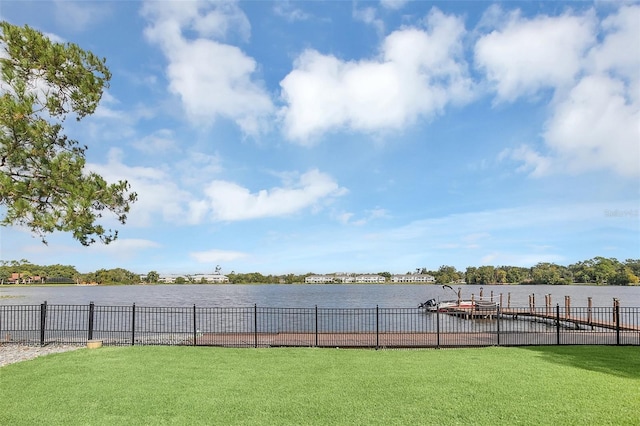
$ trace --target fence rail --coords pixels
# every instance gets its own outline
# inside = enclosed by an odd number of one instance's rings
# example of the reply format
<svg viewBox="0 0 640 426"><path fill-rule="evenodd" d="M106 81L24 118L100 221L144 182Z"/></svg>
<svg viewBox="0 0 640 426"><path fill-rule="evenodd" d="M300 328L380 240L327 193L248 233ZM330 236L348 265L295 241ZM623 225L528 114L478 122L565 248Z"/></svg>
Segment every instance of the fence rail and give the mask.
<svg viewBox="0 0 640 426"><path fill-rule="evenodd" d="M271 308L254 306L237 308L189 307L102 306L94 305L49 305L45 302L40 305L0 305L0 343L16 343L32 345L63 344L84 344L90 340L102 340L104 345L182 345L252 347L296 346L323 347L405 348L549 345L640 345L640 308L608 307L573 308L554 306L521 308L463 309L429 313L415 308Z"/></svg>

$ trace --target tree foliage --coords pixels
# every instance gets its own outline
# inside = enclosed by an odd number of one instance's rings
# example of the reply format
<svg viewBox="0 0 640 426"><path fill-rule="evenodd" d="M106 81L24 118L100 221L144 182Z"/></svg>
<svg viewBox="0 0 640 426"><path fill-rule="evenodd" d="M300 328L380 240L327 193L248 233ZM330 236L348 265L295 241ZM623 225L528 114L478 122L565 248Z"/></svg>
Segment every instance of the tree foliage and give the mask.
<svg viewBox="0 0 640 426"><path fill-rule="evenodd" d="M7 281L11 275L16 273L21 274L25 278L29 278L35 276L44 277L45 283L56 282L74 282L80 275L74 266L57 264L53 265L42 265L34 264L25 259L18 261L14 260L10 261L0 261L0 281L3 282Z"/></svg>
<svg viewBox="0 0 640 426"><path fill-rule="evenodd" d="M160 278L160 276L157 271L153 270L149 272L148 272L146 276L145 282L150 283L158 283Z"/></svg>
<svg viewBox="0 0 640 426"><path fill-rule="evenodd" d="M80 277L82 281L87 283L110 284L140 284L140 275L122 268L114 268L112 269L100 269L94 272L83 274Z"/></svg>
<svg viewBox="0 0 640 426"><path fill-rule="evenodd" d="M114 213L121 224L125 223L131 205L138 198L125 180L109 185L100 175L85 170L85 152L87 148L64 135L62 124L69 115L79 120L94 112L111 77L104 60L72 43L63 44L53 42L41 33L27 26L19 27L0 21L0 143L0 205L7 209L0 223L4 225L24 225L46 242L44 235L56 231L71 232L74 238L84 245L92 244L98 239L107 244L117 238L117 231L107 230L97 222L105 210Z"/></svg>

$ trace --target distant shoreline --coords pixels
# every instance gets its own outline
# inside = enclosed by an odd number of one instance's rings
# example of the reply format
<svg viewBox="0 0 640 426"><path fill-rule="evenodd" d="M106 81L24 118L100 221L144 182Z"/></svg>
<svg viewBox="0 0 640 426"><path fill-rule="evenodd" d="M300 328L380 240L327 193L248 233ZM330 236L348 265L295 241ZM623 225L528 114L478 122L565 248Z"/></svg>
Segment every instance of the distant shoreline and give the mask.
<svg viewBox="0 0 640 426"><path fill-rule="evenodd" d="M475 287L490 286L501 286L505 287L525 285L536 286L550 285L548 284L520 283L487 283L483 284L453 283L440 284L436 283L410 282L394 283L396 282L376 283L357 282L345 283L306 283L302 282L292 283L286 283L264 282L262 283L107 283L101 284L97 283L87 284L61 283L56 283L48 284L44 283L24 284L0 284L0 288L7 287L15 288L23 287L64 287L127 286L184 286L188 285L199 286L242 286L267 285L306 286L313 285L330 286L353 285L387 285L391 286L402 285L416 285L433 286L435 287L444 285L455 286L471 286ZM640 286L640 284L617 285L611 284L583 283L573 283L569 284L557 284L552 286L558 287L579 286L606 287L627 287Z"/></svg>

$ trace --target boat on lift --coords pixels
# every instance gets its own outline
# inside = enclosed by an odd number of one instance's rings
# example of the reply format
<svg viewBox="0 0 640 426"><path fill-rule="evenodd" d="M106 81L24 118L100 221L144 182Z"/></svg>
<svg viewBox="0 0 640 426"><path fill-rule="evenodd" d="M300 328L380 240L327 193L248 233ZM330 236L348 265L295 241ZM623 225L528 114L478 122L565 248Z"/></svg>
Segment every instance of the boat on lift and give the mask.
<svg viewBox="0 0 640 426"><path fill-rule="evenodd" d="M471 310L493 310L497 309L497 303L493 301L483 300L464 300L460 298L458 293L455 294L458 295L458 299L452 300L445 300L439 301L434 298L429 299L418 306L418 307L426 312L444 312L456 310L462 310L466 309ZM449 289L455 293L452 287L448 285L442 285L443 289Z"/></svg>
<svg viewBox="0 0 640 426"><path fill-rule="evenodd" d="M444 312L448 310L463 309L473 309L477 304L477 302L470 300L453 300L437 301L434 297L420 304L419 308L424 310L427 312Z"/></svg>

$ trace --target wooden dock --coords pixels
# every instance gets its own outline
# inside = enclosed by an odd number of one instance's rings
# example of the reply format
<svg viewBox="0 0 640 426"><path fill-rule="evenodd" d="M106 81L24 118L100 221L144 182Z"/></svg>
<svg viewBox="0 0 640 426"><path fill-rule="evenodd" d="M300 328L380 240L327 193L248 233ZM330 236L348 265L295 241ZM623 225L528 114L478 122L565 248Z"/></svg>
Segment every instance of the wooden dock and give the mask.
<svg viewBox="0 0 640 426"><path fill-rule="evenodd" d="M447 308L440 311L440 313L469 320L490 319L496 319L498 315L502 318L509 317L516 320L522 317L529 319L535 319L555 322L556 321L572 324L576 326L587 326L613 330L628 331L635 331L640 332L640 326L627 324L621 322L618 324L614 321L607 321L600 319L593 319L587 311L585 316L562 314L558 315L553 308L542 310L535 310L524 308L519 309L509 308L501 309L498 313L498 309Z"/></svg>
<svg viewBox="0 0 640 426"><path fill-rule="evenodd" d="M618 298L613 298L613 309L611 313L611 321L605 320L601 317L594 319L593 314L597 308L593 308L592 297L587 298L588 308L578 308L578 312L584 315L571 315L571 296L564 296L564 308L563 312L557 312L552 303L551 294L545 295L545 304L543 308L536 308L535 298L534 294L529 295L529 308L511 308L511 293L507 294L507 301L504 305L502 292L494 300L494 294L492 290L489 299L483 298L483 290L481 286L478 300L472 293L471 300L476 306L472 308L446 308L439 311L448 315L470 320L489 320L508 317L515 320L521 317L536 320L554 322L562 322L577 326L584 326L619 331L640 332L640 325L631 325L620 321L620 316L616 322L616 315L620 315L620 302ZM463 300L460 286L457 293L458 301ZM498 313L498 306L503 306Z"/></svg>
<svg viewBox="0 0 640 426"><path fill-rule="evenodd" d="M617 330L619 326L619 331L640 331L640 326L631 325L622 323L618 324L614 321L606 321L599 319L590 318L587 314L587 317L572 315L561 314L559 315L551 310L545 310L545 312L524 309L511 309L507 308L500 311L501 316L509 316L514 319L518 319L518 317L525 317L553 321L559 321L573 324L577 326L579 325L602 328L604 329Z"/></svg>

